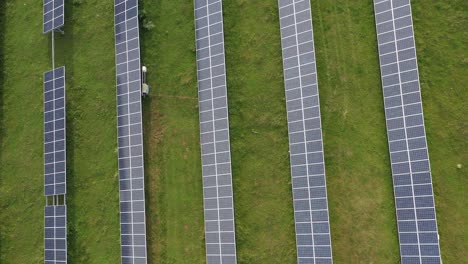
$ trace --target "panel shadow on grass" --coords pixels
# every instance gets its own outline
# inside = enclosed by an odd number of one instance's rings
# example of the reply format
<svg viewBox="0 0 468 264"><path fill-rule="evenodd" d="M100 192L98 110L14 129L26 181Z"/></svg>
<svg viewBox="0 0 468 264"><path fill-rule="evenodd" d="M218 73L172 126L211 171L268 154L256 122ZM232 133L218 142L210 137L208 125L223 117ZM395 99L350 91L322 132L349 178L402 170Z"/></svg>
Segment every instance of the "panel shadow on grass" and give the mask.
<svg viewBox="0 0 468 264"><path fill-rule="evenodd" d="M154 263L153 254L149 254L150 250L149 249L151 244L150 242L158 238L155 237L151 231L154 227L153 226L152 215L155 215L155 206L150 206L153 204L149 202L150 195L149 190L147 187L150 186L152 179L150 179L151 163L150 165L149 158L150 153L149 149L152 145L151 136L150 132L154 129L152 117L153 102L151 97L147 97L142 103L143 119L144 123L143 127L144 131L144 137L143 144L145 171L144 175L145 187L145 192L146 202L145 206L146 216L146 225L147 247L147 259L148 263ZM150 120L150 122L145 122L145 120Z"/></svg>

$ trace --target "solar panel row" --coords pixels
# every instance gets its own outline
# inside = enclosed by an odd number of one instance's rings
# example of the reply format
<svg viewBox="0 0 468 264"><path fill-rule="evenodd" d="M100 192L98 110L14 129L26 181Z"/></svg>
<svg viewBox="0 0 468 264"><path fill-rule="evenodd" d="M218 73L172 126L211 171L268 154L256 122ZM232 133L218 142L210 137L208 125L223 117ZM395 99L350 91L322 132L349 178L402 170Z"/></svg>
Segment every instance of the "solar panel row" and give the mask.
<svg viewBox="0 0 468 264"><path fill-rule="evenodd" d="M54 205L46 205L44 211L44 263L48 264L57 263L67 263L66 205L58 205L54 203L59 200L61 195L66 196L66 114L65 67L60 67L44 73L43 85L44 89L43 93L44 99L44 194L48 200L52 199ZM43 0L43 34L58 29L64 25L64 0ZM52 41L52 49L54 49L54 41Z"/></svg>
<svg viewBox="0 0 468 264"><path fill-rule="evenodd" d="M47 33L63 26L64 24L64 0L44 0L43 3L43 33Z"/></svg>
<svg viewBox="0 0 468 264"><path fill-rule="evenodd" d="M141 94L141 73L138 10L138 0L115 0L115 39L116 61L117 101L117 116L119 171L120 194L121 254L123 264L140 264L147 263L146 239L145 204L144 181L143 134L142 127Z"/></svg>
<svg viewBox="0 0 468 264"><path fill-rule="evenodd" d="M374 0L374 4L381 72L389 146L393 179L401 258L402 264L430 264L441 263L435 207L423 114L416 53L410 0Z"/></svg>
<svg viewBox="0 0 468 264"><path fill-rule="evenodd" d="M230 147L226 79L224 47L222 0L195 0L195 17L197 57L200 123L204 201L205 225L206 258L208 264L237 264L236 252L234 214Z"/></svg>
<svg viewBox="0 0 468 264"><path fill-rule="evenodd" d="M52 264L67 263L67 232L66 225L67 221L66 214L66 205L60 205L58 206L46 206L44 210L45 219L44 232L45 256L45 264Z"/></svg>
<svg viewBox="0 0 468 264"><path fill-rule="evenodd" d="M66 193L66 124L65 89L65 67L60 67L44 73L44 192L46 196L64 194Z"/></svg>
<svg viewBox="0 0 468 264"><path fill-rule="evenodd" d="M283 62L289 137L290 157L295 218L297 251L298 263L332 263L332 253L328 210L323 147L320 110L314 47L312 20L310 4L309 0L279 0L279 8Z"/></svg>

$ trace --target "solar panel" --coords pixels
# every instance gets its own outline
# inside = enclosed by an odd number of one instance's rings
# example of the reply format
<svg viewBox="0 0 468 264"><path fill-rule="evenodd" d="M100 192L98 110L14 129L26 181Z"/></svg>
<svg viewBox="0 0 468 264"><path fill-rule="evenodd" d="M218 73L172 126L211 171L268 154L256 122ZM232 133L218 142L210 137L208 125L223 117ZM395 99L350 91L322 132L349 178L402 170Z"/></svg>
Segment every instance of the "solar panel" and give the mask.
<svg viewBox="0 0 468 264"><path fill-rule="evenodd" d="M65 89L65 67L60 67L44 73L44 191L46 196L64 194L66 193L66 112Z"/></svg>
<svg viewBox="0 0 468 264"><path fill-rule="evenodd" d="M332 263L332 253L324 160L320 109L314 46L311 9L309 1L279 0L279 10L283 61L287 114L291 171L295 220L297 253L298 263Z"/></svg>
<svg viewBox="0 0 468 264"><path fill-rule="evenodd" d="M115 39L116 61L117 101L117 117L119 170L120 195L121 251L122 263L129 263L134 264L147 263L145 209L144 175L143 139L141 101L141 73L138 14L138 0L115 0Z"/></svg>
<svg viewBox="0 0 468 264"><path fill-rule="evenodd" d="M432 183L421 97L411 9L410 0L374 0L374 6L380 62L389 147L393 180L400 247L401 260L403 264L421 264L425 263L436 264L441 262L436 216Z"/></svg>
<svg viewBox="0 0 468 264"><path fill-rule="evenodd" d="M44 0L43 3L43 33L47 33L58 28L62 27L64 24L64 0Z"/></svg>
<svg viewBox="0 0 468 264"><path fill-rule="evenodd" d="M44 210L44 237L45 249L44 254L45 264L67 263L67 234L66 225L67 221L66 214L66 205L56 205L54 206L46 206Z"/></svg>
<svg viewBox="0 0 468 264"><path fill-rule="evenodd" d="M202 168L204 199L206 257L208 264L237 264L236 251L232 180L230 146L225 63L222 6L222 0L195 0L195 16L199 101L199 110L201 141Z"/></svg>

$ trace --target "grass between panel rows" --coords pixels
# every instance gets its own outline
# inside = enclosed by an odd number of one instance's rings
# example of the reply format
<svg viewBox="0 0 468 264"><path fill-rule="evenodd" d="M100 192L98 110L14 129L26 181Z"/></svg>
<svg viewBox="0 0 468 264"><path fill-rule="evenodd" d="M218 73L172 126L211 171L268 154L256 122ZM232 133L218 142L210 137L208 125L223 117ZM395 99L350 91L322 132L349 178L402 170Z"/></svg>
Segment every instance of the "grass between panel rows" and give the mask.
<svg viewBox="0 0 468 264"><path fill-rule="evenodd" d="M229 104L235 208L238 256L239 263L293 263L296 258L291 183L289 163L286 115L282 69L282 62L280 42L277 1L224 1L224 16Z"/></svg>
<svg viewBox="0 0 468 264"><path fill-rule="evenodd" d="M336 263L398 263L399 257L391 176L390 172L381 87L372 1L345 1L333 0L324 2L312 2L317 55L318 75L322 109L322 123L324 127L324 146L325 150L333 250Z"/></svg>
<svg viewBox="0 0 468 264"><path fill-rule="evenodd" d="M166 1L159 1L156 6L146 0L141 2L140 11L145 18L146 23L150 22L156 27L151 30L141 30L142 46L142 60L149 70L148 80L152 86L151 97L144 104L144 121L146 178L148 238L149 263L205 263L202 180L200 158L197 87L194 34L193 2L178 0Z"/></svg>

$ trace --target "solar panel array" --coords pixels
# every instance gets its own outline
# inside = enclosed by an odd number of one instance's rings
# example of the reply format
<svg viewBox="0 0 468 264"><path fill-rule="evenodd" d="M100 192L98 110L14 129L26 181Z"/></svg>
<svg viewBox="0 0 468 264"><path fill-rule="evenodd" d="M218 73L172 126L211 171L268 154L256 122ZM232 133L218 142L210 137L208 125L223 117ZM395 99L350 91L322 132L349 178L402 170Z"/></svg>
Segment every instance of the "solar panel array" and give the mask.
<svg viewBox="0 0 468 264"><path fill-rule="evenodd" d="M117 91L118 139L119 172L120 192L121 254L123 264L140 264L147 263L145 209L144 172L143 141L141 99L141 74L138 11L138 0L115 0L115 35Z"/></svg>
<svg viewBox="0 0 468 264"><path fill-rule="evenodd" d="M320 109L314 46L311 9L309 1L285 0L279 0L279 8L284 74L290 151L290 157L296 232L297 253L298 263L332 263L332 254L327 197Z"/></svg>
<svg viewBox="0 0 468 264"><path fill-rule="evenodd" d="M66 120L65 115L66 111L65 102L65 67L60 67L44 73L44 192L46 196L64 194L66 193Z"/></svg>
<svg viewBox="0 0 468 264"><path fill-rule="evenodd" d="M47 33L63 26L64 24L64 0L44 0L43 3L43 33Z"/></svg>
<svg viewBox="0 0 468 264"><path fill-rule="evenodd" d="M403 264L432 264L441 263L439 242L430 167L424 123L416 53L410 0L374 0L382 82L383 88L388 137L391 161L400 246L401 260Z"/></svg>
<svg viewBox="0 0 468 264"><path fill-rule="evenodd" d="M197 53L200 123L204 201L206 255L208 264L237 264L235 235L232 180L227 97L223 26L222 5L222 0L195 0L195 7L196 43Z"/></svg>
<svg viewBox="0 0 468 264"><path fill-rule="evenodd" d="M67 234L66 225L67 221L66 214L66 205L58 205L56 206L46 206L44 210L45 219L44 232L45 256L45 264L50 264L67 263Z"/></svg>
<svg viewBox="0 0 468 264"><path fill-rule="evenodd" d="M67 245L66 222L66 161L66 108L65 75L65 67L54 68L53 70L44 73L43 85L44 90L44 193L47 202L44 211L44 263L48 264L57 263L67 263ZM51 32L54 39L53 31L64 25L64 0L43 0L43 33ZM52 39L52 54L54 54L54 40ZM54 55L52 55L52 64L54 65ZM52 205L48 204L52 200Z"/></svg>

